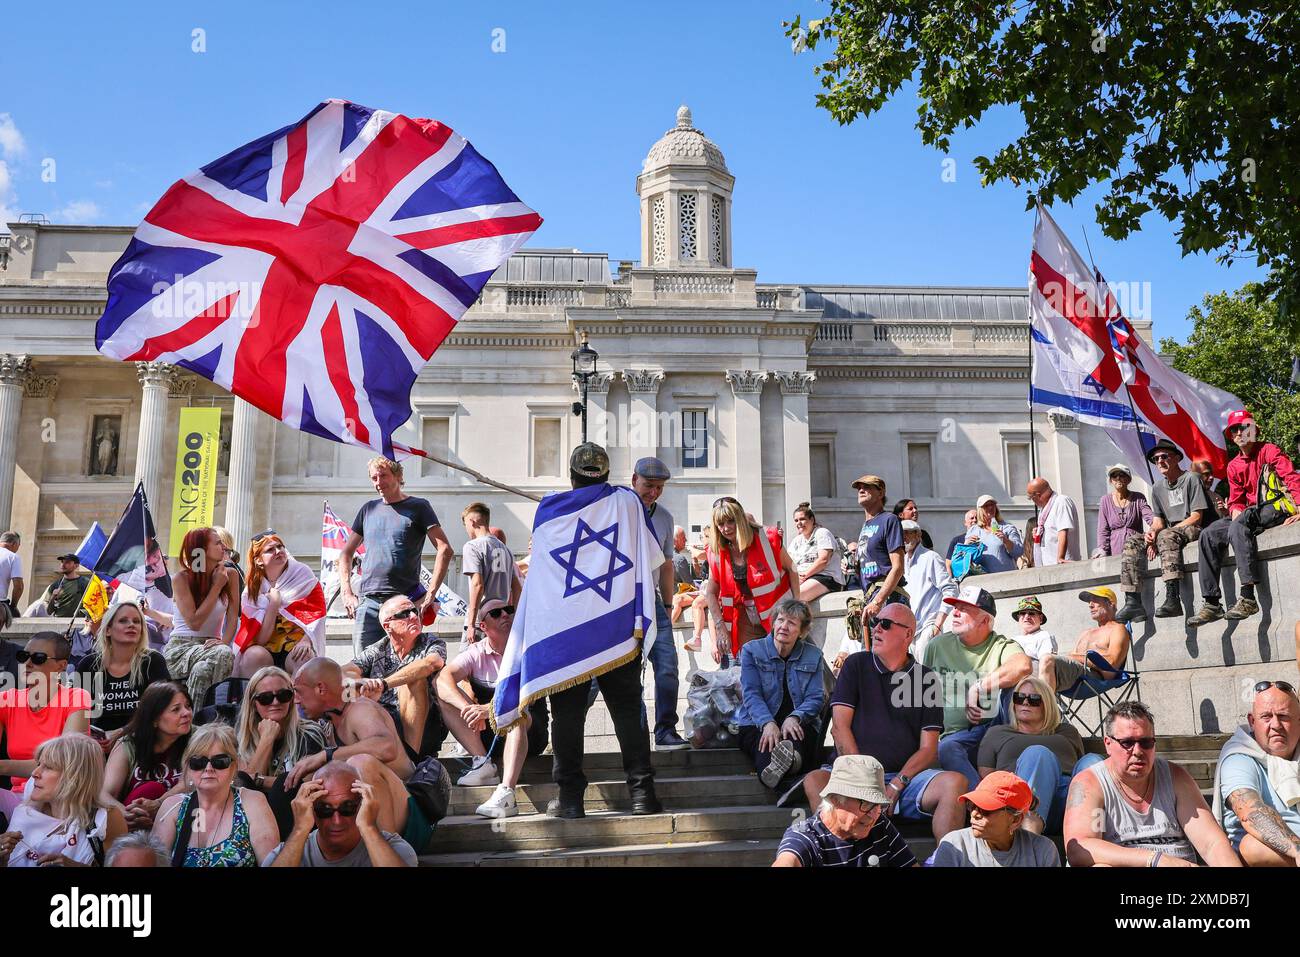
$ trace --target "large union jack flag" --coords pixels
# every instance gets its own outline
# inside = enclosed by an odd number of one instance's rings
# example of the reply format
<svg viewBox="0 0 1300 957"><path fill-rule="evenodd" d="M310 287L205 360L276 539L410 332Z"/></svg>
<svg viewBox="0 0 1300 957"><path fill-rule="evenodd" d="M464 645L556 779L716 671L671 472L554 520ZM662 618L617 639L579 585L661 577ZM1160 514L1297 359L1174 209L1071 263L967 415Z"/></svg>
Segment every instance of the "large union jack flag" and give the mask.
<svg viewBox="0 0 1300 957"><path fill-rule="evenodd" d="M330 99L296 123L240 147L173 185L149 212L108 277L108 304L96 327L96 347L106 356L125 361L162 360L190 369L297 429L398 457L419 451L392 439L411 414L410 391L417 375L496 270L541 225L541 218L512 192L493 165L444 124Z"/></svg>

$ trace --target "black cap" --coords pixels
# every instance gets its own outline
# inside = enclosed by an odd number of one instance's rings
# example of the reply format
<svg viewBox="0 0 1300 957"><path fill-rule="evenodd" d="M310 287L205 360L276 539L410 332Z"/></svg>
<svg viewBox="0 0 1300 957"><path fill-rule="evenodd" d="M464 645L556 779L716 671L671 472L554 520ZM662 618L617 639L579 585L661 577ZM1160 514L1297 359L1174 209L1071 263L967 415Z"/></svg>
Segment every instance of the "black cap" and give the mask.
<svg viewBox="0 0 1300 957"><path fill-rule="evenodd" d="M80 564L80 560L78 555L70 553L66 553L57 557L57 561L76 561Z"/></svg>
<svg viewBox="0 0 1300 957"><path fill-rule="evenodd" d="M1149 462L1154 462L1154 455L1158 452L1169 452L1177 456L1180 461L1185 454L1168 438L1161 438L1152 448L1147 451L1146 457Z"/></svg>
<svg viewBox="0 0 1300 957"><path fill-rule="evenodd" d="M609 475L610 466L608 454L603 447L595 443L585 442L576 447L571 455L569 463L570 470L575 474L589 478L599 478Z"/></svg>

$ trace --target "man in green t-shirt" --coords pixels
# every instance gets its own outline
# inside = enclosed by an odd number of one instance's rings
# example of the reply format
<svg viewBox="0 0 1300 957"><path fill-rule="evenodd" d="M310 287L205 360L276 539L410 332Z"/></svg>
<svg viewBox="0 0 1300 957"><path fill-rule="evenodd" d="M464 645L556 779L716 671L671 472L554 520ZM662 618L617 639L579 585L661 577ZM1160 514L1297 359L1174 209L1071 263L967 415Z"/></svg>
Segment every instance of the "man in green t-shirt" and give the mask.
<svg viewBox="0 0 1300 957"><path fill-rule="evenodd" d="M1016 642L992 631L996 612L994 600L988 592L974 585L965 585L957 596L943 598L952 608L948 631L926 645L923 664L937 673L942 695L944 726L939 746L940 767L965 774L972 790L981 780L974 764L980 742L997 714L1000 691L1012 688L1032 671L1032 662Z"/></svg>
<svg viewBox="0 0 1300 957"><path fill-rule="evenodd" d="M68 553L58 556L62 574L42 594L40 600L44 605L46 614L53 617L71 617L75 615L81 603L90 580L88 576L78 575L80 560L75 554Z"/></svg>

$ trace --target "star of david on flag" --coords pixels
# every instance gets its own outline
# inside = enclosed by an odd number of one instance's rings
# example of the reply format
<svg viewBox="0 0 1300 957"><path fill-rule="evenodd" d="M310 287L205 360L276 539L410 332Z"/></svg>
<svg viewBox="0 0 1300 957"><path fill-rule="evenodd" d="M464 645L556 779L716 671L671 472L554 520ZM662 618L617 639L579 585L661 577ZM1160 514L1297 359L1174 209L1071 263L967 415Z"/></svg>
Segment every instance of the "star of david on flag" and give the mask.
<svg viewBox="0 0 1300 957"><path fill-rule="evenodd" d="M481 292L491 275L541 225L541 218L519 200L492 164L450 128L434 120L413 118L330 99L301 120L240 147L174 184L146 216L108 277L106 309L96 325L96 349L121 361L168 361L206 378L296 429L398 458L423 453L392 438L411 416L410 393L417 375Z"/></svg>
<svg viewBox="0 0 1300 957"><path fill-rule="evenodd" d="M539 506L534 520L532 559L499 671L491 721L498 732L518 722L529 702L576 685L636 659L655 641L655 600L659 566L665 558L640 498L629 488L602 484L546 496Z"/></svg>

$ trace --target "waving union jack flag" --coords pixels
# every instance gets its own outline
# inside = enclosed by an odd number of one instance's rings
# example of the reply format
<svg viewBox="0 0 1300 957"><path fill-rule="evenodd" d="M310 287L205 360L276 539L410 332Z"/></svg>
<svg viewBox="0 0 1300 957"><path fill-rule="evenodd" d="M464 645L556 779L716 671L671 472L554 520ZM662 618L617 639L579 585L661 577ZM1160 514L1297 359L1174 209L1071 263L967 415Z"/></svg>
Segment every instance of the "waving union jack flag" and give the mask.
<svg viewBox="0 0 1300 957"><path fill-rule="evenodd" d="M442 124L330 99L300 121L240 147L173 185L148 214L108 277L108 304L96 327L96 347L106 356L125 361L163 360L193 371L297 429L388 455L419 454L391 437L411 415L410 391L417 375L496 270L540 226L542 219L516 197L493 166L460 136Z"/></svg>

